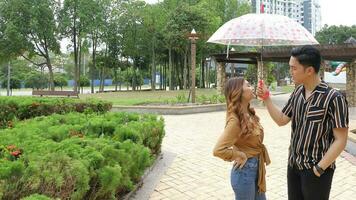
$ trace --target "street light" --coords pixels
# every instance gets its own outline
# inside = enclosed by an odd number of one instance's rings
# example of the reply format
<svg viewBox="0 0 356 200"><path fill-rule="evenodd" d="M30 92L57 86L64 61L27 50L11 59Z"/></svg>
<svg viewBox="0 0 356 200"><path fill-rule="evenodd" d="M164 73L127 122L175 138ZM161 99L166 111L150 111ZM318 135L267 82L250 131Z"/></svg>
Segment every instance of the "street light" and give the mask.
<svg viewBox="0 0 356 200"><path fill-rule="evenodd" d="M198 36L194 28L189 35L189 39L191 40L191 72L192 80L191 85L192 103L195 103L195 96L196 98L195 91L195 74L196 68L195 70L196 62L196 40L198 39L197 35Z"/></svg>

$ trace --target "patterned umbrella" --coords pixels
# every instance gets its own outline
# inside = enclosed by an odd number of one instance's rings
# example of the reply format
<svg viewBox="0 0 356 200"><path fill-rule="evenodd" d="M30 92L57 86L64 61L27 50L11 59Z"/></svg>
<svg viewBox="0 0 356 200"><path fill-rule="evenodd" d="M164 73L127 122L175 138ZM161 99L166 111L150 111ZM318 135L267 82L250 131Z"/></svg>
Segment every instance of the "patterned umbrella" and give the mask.
<svg viewBox="0 0 356 200"><path fill-rule="evenodd" d="M316 40L302 25L290 18L281 15L263 14L247 14L240 17L230 20L218 29L208 40L209 43L215 43L227 45L250 46L261 46L259 47L267 46L294 45L319 44Z"/></svg>

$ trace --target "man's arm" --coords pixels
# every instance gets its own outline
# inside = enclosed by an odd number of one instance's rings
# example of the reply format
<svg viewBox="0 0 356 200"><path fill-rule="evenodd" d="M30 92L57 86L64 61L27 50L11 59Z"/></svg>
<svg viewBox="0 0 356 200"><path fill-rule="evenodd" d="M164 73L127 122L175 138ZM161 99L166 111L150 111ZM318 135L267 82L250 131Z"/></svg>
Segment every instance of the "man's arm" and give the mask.
<svg viewBox="0 0 356 200"><path fill-rule="evenodd" d="M331 125L333 128L333 132L334 140L325 154L318 164L324 170L328 168L332 164L345 148L347 142L348 128L349 118L348 109L348 105L346 99L341 95L335 97L329 107L328 113L331 118ZM314 166L314 174L316 170ZM320 174L316 172L317 175Z"/></svg>
<svg viewBox="0 0 356 200"><path fill-rule="evenodd" d="M260 80L259 85L257 92L257 96L261 98L264 102L270 115L275 122L280 126L283 126L289 123L292 112L291 97L288 101L283 110L283 112L278 109L273 103L269 94L270 94L267 88L263 83L263 81L261 81Z"/></svg>
<svg viewBox="0 0 356 200"><path fill-rule="evenodd" d="M288 116L287 116L276 107L273 103L270 97L264 101L268 111L273 120L275 121L277 125L282 126L283 126L289 123L290 119Z"/></svg>
<svg viewBox="0 0 356 200"><path fill-rule="evenodd" d="M320 167L325 170L326 169L332 164L345 148L347 142L348 128L334 128L333 131L334 140L330 147L324 156L320 161L318 164L319 166ZM314 174L316 171L316 174L320 176L320 174L314 168Z"/></svg>

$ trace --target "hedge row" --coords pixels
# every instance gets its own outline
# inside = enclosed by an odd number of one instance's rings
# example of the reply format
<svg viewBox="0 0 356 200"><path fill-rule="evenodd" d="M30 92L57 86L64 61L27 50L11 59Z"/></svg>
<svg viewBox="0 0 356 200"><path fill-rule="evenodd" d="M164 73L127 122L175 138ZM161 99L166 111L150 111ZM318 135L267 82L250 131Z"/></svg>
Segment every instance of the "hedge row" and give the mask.
<svg viewBox="0 0 356 200"><path fill-rule="evenodd" d="M38 195L42 195L53 198L80 200L85 199L118 199L131 190L140 179L146 168L150 166L160 150L164 131L164 120L154 115L143 115L123 113L109 113L101 115L73 113L63 115L54 114L48 117L40 117L14 124L13 128L0 130L0 199L17 199L26 198L31 199Z"/></svg>
<svg viewBox="0 0 356 200"><path fill-rule="evenodd" d="M14 120L21 120L33 118L39 116L47 116L55 113L59 114L63 114L71 112L79 112L81 113L86 111L91 112L95 112L102 113L106 112L110 110L113 104L107 102L95 100L91 100L85 101L77 99L63 98L53 98L19 97L0 97L0 128L12 126Z"/></svg>

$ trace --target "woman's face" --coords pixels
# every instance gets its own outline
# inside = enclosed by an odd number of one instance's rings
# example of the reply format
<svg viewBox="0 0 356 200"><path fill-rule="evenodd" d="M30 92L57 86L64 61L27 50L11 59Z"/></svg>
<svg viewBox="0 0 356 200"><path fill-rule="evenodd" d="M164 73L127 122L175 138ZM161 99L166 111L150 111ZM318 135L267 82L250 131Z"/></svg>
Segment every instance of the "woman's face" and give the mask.
<svg viewBox="0 0 356 200"><path fill-rule="evenodd" d="M242 100L244 101L248 101L248 102L255 98L254 89L250 84L249 82L245 80L243 85Z"/></svg>

